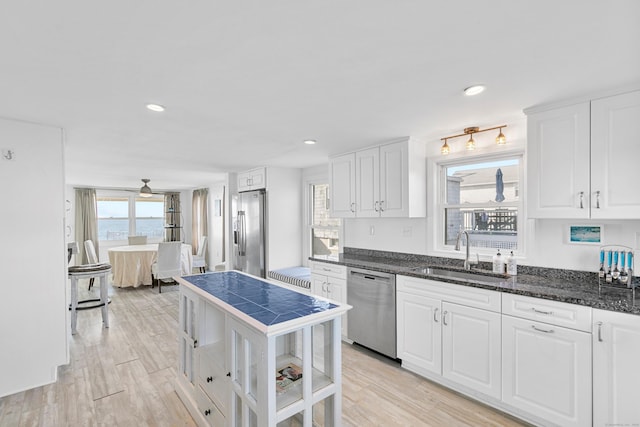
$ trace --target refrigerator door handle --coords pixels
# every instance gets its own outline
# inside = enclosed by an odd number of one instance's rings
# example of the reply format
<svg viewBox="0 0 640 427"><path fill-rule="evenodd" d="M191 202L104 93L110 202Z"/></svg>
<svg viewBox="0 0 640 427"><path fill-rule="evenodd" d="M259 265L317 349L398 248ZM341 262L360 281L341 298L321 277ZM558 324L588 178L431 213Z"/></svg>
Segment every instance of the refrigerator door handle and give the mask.
<svg viewBox="0 0 640 427"><path fill-rule="evenodd" d="M238 214L239 241L238 248L238 253L241 257L246 255L246 228L245 211L239 211Z"/></svg>

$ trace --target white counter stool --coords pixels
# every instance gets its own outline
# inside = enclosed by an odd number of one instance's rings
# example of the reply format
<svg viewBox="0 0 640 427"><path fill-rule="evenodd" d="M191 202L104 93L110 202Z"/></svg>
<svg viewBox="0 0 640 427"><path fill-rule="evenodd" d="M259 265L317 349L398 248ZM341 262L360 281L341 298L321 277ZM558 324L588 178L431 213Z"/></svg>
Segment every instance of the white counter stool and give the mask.
<svg viewBox="0 0 640 427"><path fill-rule="evenodd" d="M78 310L102 307L102 318L105 329L109 327L108 310L108 305L110 302L108 298L108 277L111 271L111 265L107 263L101 263L97 264L90 264L68 267L68 276L71 280L71 302L70 306L71 314L71 328L72 334L76 334L77 314ZM86 278L96 278L100 278L100 298L78 301L78 280Z"/></svg>

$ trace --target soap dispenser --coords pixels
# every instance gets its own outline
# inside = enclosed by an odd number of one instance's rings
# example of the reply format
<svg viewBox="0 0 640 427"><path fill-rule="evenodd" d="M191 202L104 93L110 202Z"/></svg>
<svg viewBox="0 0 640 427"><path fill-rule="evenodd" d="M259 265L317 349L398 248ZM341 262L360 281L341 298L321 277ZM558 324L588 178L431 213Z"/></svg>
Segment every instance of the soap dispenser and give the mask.
<svg viewBox="0 0 640 427"><path fill-rule="evenodd" d="M507 258L507 274L511 276L516 276L517 274L517 262L515 257L513 253L513 251L512 250L510 254Z"/></svg>
<svg viewBox="0 0 640 427"><path fill-rule="evenodd" d="M493 256L492 260L493 262L493 273L505 274L504 273L504 263L499 249L497 253L497 254Z"/></svg>

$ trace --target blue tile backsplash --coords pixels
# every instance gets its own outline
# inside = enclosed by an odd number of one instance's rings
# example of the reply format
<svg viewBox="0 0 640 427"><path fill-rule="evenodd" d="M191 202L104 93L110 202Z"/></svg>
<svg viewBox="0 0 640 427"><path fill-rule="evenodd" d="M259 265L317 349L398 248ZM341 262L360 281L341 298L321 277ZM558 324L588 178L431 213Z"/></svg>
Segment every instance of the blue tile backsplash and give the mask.
<svg viewBox="0 0 640 427"><path fill-rule="evenodd" d="M182 278L199 288L267 326L276 324L336 308L336 305L309 295L303 294L233 271L228 271L190 276L186 276Z"/></svg>

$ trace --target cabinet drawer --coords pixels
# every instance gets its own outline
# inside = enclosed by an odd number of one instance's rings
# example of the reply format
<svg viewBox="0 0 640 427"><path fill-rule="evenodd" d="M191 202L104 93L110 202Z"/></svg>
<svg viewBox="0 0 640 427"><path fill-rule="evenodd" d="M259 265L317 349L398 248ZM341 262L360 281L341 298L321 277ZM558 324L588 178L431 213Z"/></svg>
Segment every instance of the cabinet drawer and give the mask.
<svg viewBox="0 0 640 427"><path fill-rule="evenodd" d="M199 367L198 372L199 380L202 388L207 395L224 411L227 406L228 383L227 372L225 369L225 349L223 341L198 348Z"/></svg>
<svg viewBox="0 0 640 427"><path fill-rule="evenodd" d="M396 280L397 290L438 299L445 301L496 312L500 312L501 308L501 298L499 292L466 286L453 284L431 280L398 275Z"/></svg>
<svg viewBox="0 0 640 427"><path fill-rule="evenodd" d="M195 392L195 398L197 406L198 411L204 420L211 426L225 426L225 417L212 401L211 401L200 387L196 387Z"/></svg>
<svg viewBox="0 0 640 427"><path fill-rule="evenodd" d="M346 266L334 264L319 262L311 262L311 269L312 273L322 274L328 276L334 277L342 279L346 279Z"/></svg>
<svg viewBox="0 0 640 427"><path fill-rule="evenodd" d="M566 327L587 332L591 332L591 319L592 309L588 307L536 298L505 293L502 296L502 312L509 315L522 318Z"/></svg>

